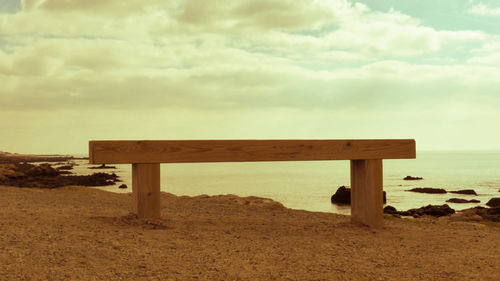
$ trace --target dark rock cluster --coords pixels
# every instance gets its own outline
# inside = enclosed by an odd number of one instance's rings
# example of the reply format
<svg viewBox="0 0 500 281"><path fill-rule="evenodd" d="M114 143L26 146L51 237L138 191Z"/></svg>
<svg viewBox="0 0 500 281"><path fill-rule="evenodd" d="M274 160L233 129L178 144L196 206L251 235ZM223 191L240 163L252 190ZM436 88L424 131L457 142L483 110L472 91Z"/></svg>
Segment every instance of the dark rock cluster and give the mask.
<svg viewBox="0 0 500 281"><path fill-rule="evenodd" d="M98 186L113 185L119 181L117 174L100 173L96 173L89 175L66 175L67 171L62 171L59 169L54 169L51 165L46 163L37 165L26 163L16 163L14 164L0 164L0 185L24 187L54 188L71 185L92 186Z"/></svg>
<svg viewBox="0 0 500 281"><path fill-rule="evenodd" d="M384 209L384 213L395 215L404 216L411 216L417 218L426 215L436 217L447 216L455 213L455 210L450 207L446 204L442 205L428 205L423 207L407 210L409 211L397 211L394 207L390 206L386 206Z"/></svg>
<svg viewBox="0 0 500 281"><path fill-rule="evenodd" d="M398 217L405 216L410 216L415 218L419 218L423 216L428 216L439 217L451 215L456 213L455 210L446 204L441 205L429 205L404 211L399 211L392 206L388 205L383 209L384 213ZM497 222L500 222L500 198L492 198L485 204L491 208L480 207L480 206L460 211L458 214L461 216L474 216L481 219ZM341 185L331 197L331 202L334 204L350 204L351 199L350 192L350 188ZM405 191L412 192L434 194L446 194L447 190L441 188L422 187L424 188L414 188ZM445 202L454 203L481 203L481 201L476 199L450 198ZM450 191L448 192L456 194L476 196L478 195L474 189L463 189L462 190ZM421 177L416 177L408 176L403 179L406 180L419 180L424 179ZM384 190L383 195L383 202L386 203L386 194Z"/></svg>

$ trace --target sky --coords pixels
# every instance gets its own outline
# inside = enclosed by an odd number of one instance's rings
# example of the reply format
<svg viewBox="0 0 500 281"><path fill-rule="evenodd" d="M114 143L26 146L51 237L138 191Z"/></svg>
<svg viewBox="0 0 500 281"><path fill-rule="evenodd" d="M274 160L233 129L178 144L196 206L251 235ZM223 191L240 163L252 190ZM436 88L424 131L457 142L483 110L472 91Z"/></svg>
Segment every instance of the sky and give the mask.
<svg viewBox="0 0 500 281"><path fill-rule="evenodd" d="M368 0L362 1L340 0L126 0L0 0L0 151L53 154L88 153L88 140L131 139L343 139L411 138L416 140L418 150L500 150L500 2L481 0Z"/></svg>

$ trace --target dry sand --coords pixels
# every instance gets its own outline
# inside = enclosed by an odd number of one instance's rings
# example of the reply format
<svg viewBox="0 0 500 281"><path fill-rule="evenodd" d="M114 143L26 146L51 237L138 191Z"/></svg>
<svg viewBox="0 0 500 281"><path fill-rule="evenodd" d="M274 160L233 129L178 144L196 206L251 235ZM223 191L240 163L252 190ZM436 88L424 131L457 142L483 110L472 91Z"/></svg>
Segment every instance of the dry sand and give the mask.
<svg viewBox="0 0 500 281"><path fill-rule="evenodd" d="M0 280L500 280L500 228L498 223L483 224L439 219L410 220L387 217L385 228L371 229L349 223L349 217L333 214L290 210L271 200L230 196L177 197L170 194L162 194L162 219L148 222L136 219L130 213L130 195L109 193L84 187L67 187L51 190L47 189L0 187Z"/></svg>

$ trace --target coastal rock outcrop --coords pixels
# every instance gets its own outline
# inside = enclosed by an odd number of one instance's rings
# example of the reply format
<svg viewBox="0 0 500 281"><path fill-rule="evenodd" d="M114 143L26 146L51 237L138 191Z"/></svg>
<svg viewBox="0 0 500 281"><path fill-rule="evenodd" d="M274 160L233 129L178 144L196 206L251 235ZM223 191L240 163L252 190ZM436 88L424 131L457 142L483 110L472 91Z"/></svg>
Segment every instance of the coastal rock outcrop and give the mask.
<svg viewBox="0 0 500 281"><path fill-rule="evenodd" d="M0 182L3 181L7 180L11 178L16 178L25 176L25 174L17 170L15 164L0 164Z"/></svg>
<svg viewBox="0 0 500 281"><path fill-rule="evenodd" d="M450 191L450 193L460 194L469 195L476 195L477 197L477 192L476 194L475 190L469 189L464 189L466 190Z"/></svg>
<svg viewBox="0 0 500 281"><path fill-rule="evenodd" d="M438 194L443 194L447 193L446 190L445 190L441 188L431 188L427 187L425 188L414 188L409 190L405 190L407 191L421 193Z"/></svg>
<svg viewBox="0 0 500 281"><path fill-rule="evenodd" d="M455 198L451 198L446 201L446 202L455 203L480 203L480 201L475 199L467 200L468 199Z"/></svg>
<svg viewBox="0 0 500 281"><path fill-rule="evenodd" d="M350 192L351 189L344 186L340 186L337 190L331 197L331 203L336 204L344 204L349 205L351 201ZM387 192L383 191L383 202L385 205L386 201L386 193Z"/></svg>
<svg viewBox="0 0 500 281"><path fill-rule="evenodd" d="M411 215L415 217L419 217L425 215L433 216L435 217L439 217L449 215L455 213L455 210L450 207L446 204L442 205L428 205L420 208L407 210Z"/></svg>
<svg viewBox="0 0 500 281"><path fill-rule="evenodd" d="M99 173L95 173L91 175L62 175L69 173L66 171L60 171L51 167L51 165L46 163L38 165L36 165L25 163L18 163L14 164L0 164L0 185L25 187L53 188L70 185L93 186L98 186L113 185L119 181L117 174Z"/></svg>
<svg viewBox="0 0 500 281"><path fill-rule="evenodd" d="M56 155L28 155L13 153L4 152L0 152L0 163L11 163L11 164L27 162L64 162L76 159L78 159L72 156Z"/></svg>
<svg viewBox="0 0 500 281"><path fill-rule="evenodd" d="M411 176L407 176L402 180L423 180L423 177L415 177Z"/></svg>
<svg viewBox="0 0 500 281"><path fill-rule="evenodd" d="M436 217L447 216L455 213L455 210L450 207L446 204L442 205L429 205L419 208L411 209L407 211L397 211L395 207L389 206L384 207L384 213L386 213L398 216L413 216L414 218L418 218L425 215Z"/></svg>
<svg viewBox="0 0 500 281"><path fill-rule="evenodd" d="M486 204L487 206L492 207L500 207L500 198L491 198Z"/></svg>
<svg viewBox="0 0 500 281"><path fill-rule="evenodd" d="M26 171L26 175L31 176L46 176L50 177L51 176L56 176L60 173L49 164L45 163L43 164L38 165L40 166L34 166L28 170Z"/></svg>
<svg viewBox="0 0 500 281"><path fill-rule="evenodd" d="M350 188L344 187L346 186L342 186L337 189L337 191L331 197L331 202L335 204L350 204Z"/></svg>
<svg viewBox="0 0 500 281"><path fill-rule="evenodd" d="M460 218L464 218L479 217L485 220L496 222L500 222L500 207L492 208L487 208L479 206L472 208L463 210L458 212L456 216Z"/></svg>

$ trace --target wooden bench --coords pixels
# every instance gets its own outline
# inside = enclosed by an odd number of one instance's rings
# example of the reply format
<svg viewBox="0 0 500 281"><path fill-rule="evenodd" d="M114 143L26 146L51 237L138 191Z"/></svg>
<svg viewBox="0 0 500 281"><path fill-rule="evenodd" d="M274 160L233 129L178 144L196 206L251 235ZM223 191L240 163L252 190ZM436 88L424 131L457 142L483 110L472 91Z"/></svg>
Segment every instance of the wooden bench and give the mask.
<svg viewBox="0 0 500 281"><path fill-rule="evenodd" d="M275 161L350 160L351 186L351 221L371 226L381 226L383 222L383 191L382 159L407 159L416 157L416 150L415 141L411 139L397 139L393 140L153 140L131 141L89 141L89 160L91 164L132 164L132 182L133 210L141 218L160 218L160 163L228 162Z"/></svg>

